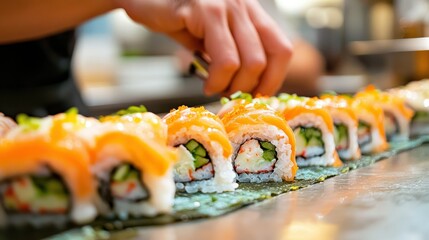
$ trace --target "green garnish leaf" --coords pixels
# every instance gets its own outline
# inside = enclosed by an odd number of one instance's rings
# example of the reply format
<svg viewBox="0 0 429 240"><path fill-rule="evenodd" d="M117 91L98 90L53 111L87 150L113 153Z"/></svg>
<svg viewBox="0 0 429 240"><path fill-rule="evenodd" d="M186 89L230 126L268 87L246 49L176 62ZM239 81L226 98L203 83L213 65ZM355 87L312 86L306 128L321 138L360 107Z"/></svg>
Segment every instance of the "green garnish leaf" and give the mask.
<svg viewBox="0 0 429 240"><path fill-rule="evenodd" d="M251 102L253 98L251 94L247 93L244 93L240 91L238 91L234 93L230 96L231 100L242 99L247 100L245 101Z"/></svg>
<svg viewBox="0 0 429 240"><path fill-rule="evenodd" d="M78 113L78 108L74 107L73 107L69 109L65 112L67 115L77 115Z"/></svg>
<svg viewBox="0 0 429 240"><path fill-rule="evenodd" d="M307 99L306 97L301 97L295 94L293 94L281 93L280 95L279 93L278 99L283 102L287 102L292 100L301 101Z"/></svg>
<svg viewBox="0 0 429 240"><path fill-rule="evenodd" d="M324 95L337 96L338 95L337 92L336 92L332 90L326 90L328 91L324 91L321 95L323 96Z"/></svg>
<svg viewBox="0 0 429 240"><path fill-rule="evenodd" d="M117 111L114 115L122 116L137 113L143 113L147 112L147 108L143 105L139 105L141 106L131 106L126 109L124 109Z"/></svg>
<svg viewBox="0 0 429 240"><path fill-rule="evenodd" d="M73 107L69 109L65 112L65 115L68 120L72 120L77 118L78 114L78 109L75 107Z"/></svg>
<svg viewBox="0 0 429 240"><path fill-rule="evenodd" d="M224 105L230 101L228 98L224 97L223 96L220 100L220 102L223 106Z"/></svg>
<svg viewBox="0 0 429 240"><path fill-rule="evenodd" d="M25 114L19 114L17 117L17 121L18 125L22 126L24 129L30 131L39 129L41 125L41 118L33 117L31 117Z"/></svg>

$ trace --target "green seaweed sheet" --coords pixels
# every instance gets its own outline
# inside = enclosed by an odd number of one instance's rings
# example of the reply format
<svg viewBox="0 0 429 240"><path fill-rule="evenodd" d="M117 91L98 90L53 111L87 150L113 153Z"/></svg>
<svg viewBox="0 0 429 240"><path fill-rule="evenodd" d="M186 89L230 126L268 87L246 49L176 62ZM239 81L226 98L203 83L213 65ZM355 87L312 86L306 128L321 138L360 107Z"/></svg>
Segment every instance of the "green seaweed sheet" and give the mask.
<svg viewBox="0 0 429 240"><path fill-rule="evenodd" d="M391 142L389 150L381 153L369 156L364 156L360 159L356 161L345 162L343 166L337 168L333 167L310 167L300 168L297 173L295 181L291 183L262 183L258 184L250 183L241 183L238 189L234 192L216 193L196 193L192 194L184 193L177 193L175 198L174 213L170 215L163 215L152 218L133 218L125 220L118 220L98 219L89 225L82 227L70 226L66 229L52 229L34 230L35 234L31 234L35 238L43 238L53 236L49 239L104 239L109 238L109 232L140 226L159 225L182 221L188 221L198 219L220 216L251 204L265 200L290 191L294 191L314 184L322 182L326 179L343 174L345 174L352 170L368 166L382 159L390 157L402 151L408 150L429 142L429 136L422 136L412 140L400 142ZM10 229L0 233L0 239L27 239L30 230L22 231L22 229Z"/></svg>

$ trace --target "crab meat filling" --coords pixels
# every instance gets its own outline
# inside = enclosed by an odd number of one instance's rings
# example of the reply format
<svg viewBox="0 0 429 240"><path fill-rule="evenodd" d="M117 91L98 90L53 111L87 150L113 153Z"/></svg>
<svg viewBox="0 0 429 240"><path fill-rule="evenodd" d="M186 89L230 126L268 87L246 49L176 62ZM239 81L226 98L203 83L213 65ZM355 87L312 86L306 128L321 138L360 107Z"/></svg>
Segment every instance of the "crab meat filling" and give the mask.
<svg viewBox="0 0 429 240"><path fill-rule="evenodd" d="M70 204L69 192L60 177L52 174L45 176L32 176L34 175L21 176L9 179L2 183L0 187L1 201L6 212L11 213L46 214L63 214L68 211Z"/></svg>
<svg viewBox="0 0 429 240"><path fill-rule="evenodd" d="M277 160L277 156L276 147L268 141L261 141L254 139L250 139L243 143L240 147L236 155L234 162L234 166L237 173L265 173L272 172L274 168L275 164Z"/></svg>

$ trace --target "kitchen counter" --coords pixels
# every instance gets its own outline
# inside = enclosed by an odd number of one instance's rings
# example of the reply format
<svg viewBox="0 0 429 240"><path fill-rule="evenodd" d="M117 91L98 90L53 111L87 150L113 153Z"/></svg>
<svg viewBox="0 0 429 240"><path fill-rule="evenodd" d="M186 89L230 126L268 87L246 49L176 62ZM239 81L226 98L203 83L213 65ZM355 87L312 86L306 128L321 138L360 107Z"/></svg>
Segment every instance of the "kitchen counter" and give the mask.
<svg viewBox="0 0 429 240"><path fill-rule="evenodd" d="M241 239L245 240L256 239L360 239L427 239L429 235L427 224L429 220L429 145L425 145L381 161L371 166L329 179L322 183L297 191L287 193L218 218L156 227L147 227L129 230L125 235L130 239L165 239L169 240L184 239L217 239ZM113 234L111 239L123 239L124 233L120 236Z"/></svg>

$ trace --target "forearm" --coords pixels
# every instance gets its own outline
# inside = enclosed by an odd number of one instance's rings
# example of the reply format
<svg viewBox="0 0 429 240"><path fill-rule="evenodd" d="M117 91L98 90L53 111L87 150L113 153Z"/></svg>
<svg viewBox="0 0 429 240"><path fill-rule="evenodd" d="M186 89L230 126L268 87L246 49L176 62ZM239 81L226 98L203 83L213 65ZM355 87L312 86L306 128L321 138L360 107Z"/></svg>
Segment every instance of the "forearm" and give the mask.
<svg viewBox="0 0 429 240"><path fill-rule="evenodd" d="M26 40L37 38L63 31L76 26L91 18L107 12L116 8L114 0L10 0L0 1L0 44Z"/></svg>

